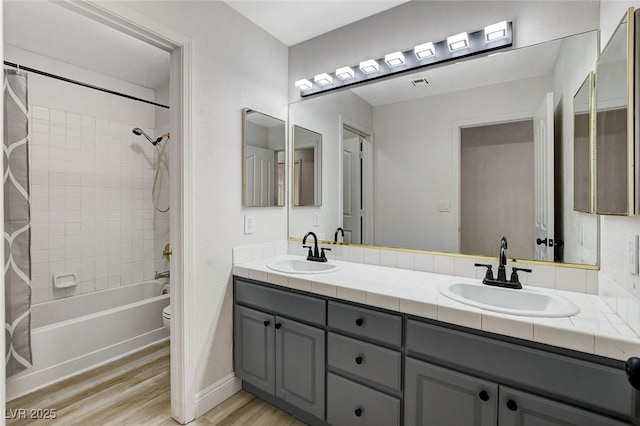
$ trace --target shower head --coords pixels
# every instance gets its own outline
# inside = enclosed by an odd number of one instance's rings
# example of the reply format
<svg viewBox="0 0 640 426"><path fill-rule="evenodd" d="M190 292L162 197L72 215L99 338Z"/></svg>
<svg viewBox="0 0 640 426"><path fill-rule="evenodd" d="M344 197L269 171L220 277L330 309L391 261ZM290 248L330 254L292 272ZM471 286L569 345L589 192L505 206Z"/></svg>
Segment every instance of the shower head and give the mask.
<svg viewBox="0 0 640 426"><path fill-rule="evenodd" d="M161 137L155 140L154 140L150 137L140 128L135 127L132 131L135 135L140 136L140 135L144 136L147 140L155 146L156 145L160 142L161 142L163 138Z"/></svg>

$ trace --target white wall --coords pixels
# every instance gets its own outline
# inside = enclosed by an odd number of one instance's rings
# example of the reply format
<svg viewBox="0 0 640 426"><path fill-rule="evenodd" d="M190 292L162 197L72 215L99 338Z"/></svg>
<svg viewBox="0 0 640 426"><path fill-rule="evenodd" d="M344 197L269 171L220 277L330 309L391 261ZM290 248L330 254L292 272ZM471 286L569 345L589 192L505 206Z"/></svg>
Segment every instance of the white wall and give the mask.
<svg viewBox="0 0 640 426"><path fill-rule="evenodd" d="M315 232L319 239L333 239L333 233L337 227L342 226L342 155L340 143L342 132L340 125L340 119L364 131L373 131L373 108L361 98L349 91L344 91L294 104L290 106L289 126L297 125L313 131L322 134L322 205L311 207L291 207L289 214L289 237L302 238L308 230ZM313 217L314 211L320 215L318 224L314 226Z"/></svg>
<svg viewBox="0 0 640 426"><path fill-rule="evenodd" d="M457 32L478 30L489 24L505 20L514 21L514 47L521 47L599 28L599 1L517 1L411 1L379 14L291 47L289 58L289 97L292 102L301 98L293 84L298 79L311 77L321 72L328 72L345 65L352 65L369 58L379 58L390 52L409 49L413 46L430 40L437 41Z"/></svg>
<svg viewBox="0 0 640 426"><path fill-rule="evenodd" d="M30 148L32 215L32 302L37 303L111 288L153 278L156 247L154 241L154 225L151 201L154 151L149 143L131 132L134 127L141 127L151 134L155 125L154 106L30 73L29 77L29 100L31 116L31 144ZM9 46L5 46L7 60L42 70L148 99L154 100L154 91L136 86ZM53 289L52 275L78 273L78 286L66 289Z"/></svg>
<svg viewBox="0 0 640 426"><path fill-rule="evenodd" d="M459 180L459 167L458 130L459 125L479 125L532 117L542 99L543 94L551 90L551 80L548 75L397 103L374 108L376 189L375 198L375 244L381 245L453 252L459 252L458 230L460 213L458 196ZM442 202L451 202L451 212L438 212L438 203ZM410 208L398 212L397 205L405 205L408 199L413 200Z"/></svg>
<svg viewBox="0 0 640 426"><path fill-rule="evenodd" d="M192 143L193 205L186 207L190 213L195 236L193 281L182 283L192 288L193 300L191 315L196 325L190 332L193 344L190 350L195 371L187 372L194 377L197 392L209 387L232 372L232 247L282 239L286 238L287 220L285 207L243 209L242 201L242 109L246 107L286 120L287 116L287 48L222 2L181 1L135 2L121 2L121 7L133 9L148 18L191 38L193 49L193 124ZM255 234L243 235L243 219L245 212L255 216Z"/></svg>

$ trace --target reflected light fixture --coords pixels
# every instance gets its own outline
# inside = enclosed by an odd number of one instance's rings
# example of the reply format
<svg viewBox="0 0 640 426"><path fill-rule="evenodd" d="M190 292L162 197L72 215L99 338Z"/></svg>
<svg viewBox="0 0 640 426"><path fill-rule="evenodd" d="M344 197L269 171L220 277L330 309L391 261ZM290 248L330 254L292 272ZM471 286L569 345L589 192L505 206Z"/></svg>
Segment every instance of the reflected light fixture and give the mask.
<svg viewBox="0 0 640 426"><path fill-rule="evenodd" d="M489 42L503 38L507 36L507 21L503 21L498 23L487 26L484 28L485 40Z"/></svg>
<svg viewBox="0 0 640 426"><path fill-rule="evenodd" d="M435 48L432 42L428 42L428 43L421 44L414 47L414 53L416 57L420 60L425 59L431 57L435 55Z"/></svg>
<svg viewBox="0 0 640 426"><path fill-rule="evenodd" d="M344 67L336 69L335 73L338 78L342 80L345 80L350 79L355 77L355 73L353 69L350 67Z"/></svg>
<svg viewBox="0 0 640 426"><path fill-rule="evenodd" d="M405 57L402 52L398 51L385 55L385 60L386 64L390 67L394 67L402 65L406 64L405 63Z"/></svg>
<svg viewBox="0 0 640 426"><path fill-rule="evenodd" d="M300 90L310 90L313 86L313 85L309 80L305 79L300 79L302 80L297 80L295 83L295 87Z"/></svg>
<svg viewBox="0 0 640 426"><path fill-rule="evenodd" d="M322 86L324 86L332 83L333 79L329 74L325 73L324 73L319 74L314 76L314 81L318 84Z"/></svg>
<svg viewBox="0 0 640 426"><path fill-rule="evenodd" d="M373 59L370 59L359 63L359 68L363 73L367 74L371 73L376 72L379 70L379 65L377 61Z"/></svg>
<svg viewBox="0 0 640 426"><path fill-rule="evenodd" d="M447 44L452 52L453 51L469 47L469 40L467 32L463 32L452 36L447 37Z"/></svg>

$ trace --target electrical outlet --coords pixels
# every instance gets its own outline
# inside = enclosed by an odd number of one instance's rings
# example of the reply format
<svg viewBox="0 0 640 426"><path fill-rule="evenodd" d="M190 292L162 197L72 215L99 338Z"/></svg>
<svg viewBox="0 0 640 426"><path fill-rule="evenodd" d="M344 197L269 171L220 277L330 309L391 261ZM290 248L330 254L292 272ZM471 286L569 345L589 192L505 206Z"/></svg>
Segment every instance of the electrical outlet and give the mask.
<svg viewBox="0 0 640 426"><path fill-rule="evenodd" d="M633 275L638 275L638 234L629 234L628 239L628 254L627 252L628 257L627 264L629 272Z"/></svg>
<svg viewBox="0 0 640 426"><path fill-rule="evenodd" d="M252 215L245 215L244 218L244 233L247 234L253 234L255 230L255 217Z"/></svg>

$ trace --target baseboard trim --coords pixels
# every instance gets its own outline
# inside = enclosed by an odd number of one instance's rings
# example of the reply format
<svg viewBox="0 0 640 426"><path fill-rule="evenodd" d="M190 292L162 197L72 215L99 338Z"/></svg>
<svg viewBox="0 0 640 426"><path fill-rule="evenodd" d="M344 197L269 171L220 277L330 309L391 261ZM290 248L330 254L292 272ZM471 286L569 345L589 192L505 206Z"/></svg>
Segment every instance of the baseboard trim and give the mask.
<svg viewBox="0 0 640 426"><path fill-rule="evenodd" d="M242 389L242 381L236 377L234 373L232 373L203 390L195 395L195 417L198 418Z"/></svg>

